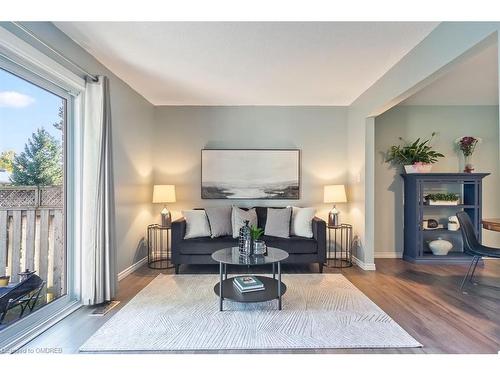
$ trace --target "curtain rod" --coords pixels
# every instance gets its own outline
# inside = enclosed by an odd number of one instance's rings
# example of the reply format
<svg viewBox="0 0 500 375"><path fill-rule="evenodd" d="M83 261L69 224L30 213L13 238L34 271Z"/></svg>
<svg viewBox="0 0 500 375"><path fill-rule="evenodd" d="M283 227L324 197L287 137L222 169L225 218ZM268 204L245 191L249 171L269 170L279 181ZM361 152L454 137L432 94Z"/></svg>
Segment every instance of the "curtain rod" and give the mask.
<svg viewBox="0 0 500 375"><path fill-rule="evenodd" d="M64 60L78 70L83 73L95 82L99 81L98 80L97 76L90 73L66 57L61 53L39 38L30 30L17 22L12 22L13 26L14 25L47 48L52 52Z"/></svg>

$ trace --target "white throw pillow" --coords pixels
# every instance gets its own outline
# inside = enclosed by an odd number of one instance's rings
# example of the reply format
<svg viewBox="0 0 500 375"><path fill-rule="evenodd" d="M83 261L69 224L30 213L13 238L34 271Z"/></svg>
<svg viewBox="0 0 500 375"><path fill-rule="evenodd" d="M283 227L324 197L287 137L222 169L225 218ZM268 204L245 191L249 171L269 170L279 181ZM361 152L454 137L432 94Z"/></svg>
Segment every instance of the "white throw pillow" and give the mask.
<svg viewBox="0 0 500 375"><path fill-rule="evenodd" d="M316 213L316 209L312 207L303 208L297 207L292 207L292 212L291 229L290 231L291 235L309 238L313 237L312 225L312 221Z"/></svg>
<svg viewBox="0 0 500 375"><path fill-rule="evenodd" d="M232 230L233 238L239 238L239 232L240 228L244 226L247 219L249 222L249 226L257 225L257 216L255 208L250 209L246 210L241 209L233 205L232 210Z"/></svg>
<svg viewBox="0 0 500 375"><path fill-rule="evenodd" d="M210 237L211 235L210 227L206 213L204 210L188 210L182 211L182 215L183 215L186 221L186 232L184 238L185 239L195 238L200 237Z"/></svg>

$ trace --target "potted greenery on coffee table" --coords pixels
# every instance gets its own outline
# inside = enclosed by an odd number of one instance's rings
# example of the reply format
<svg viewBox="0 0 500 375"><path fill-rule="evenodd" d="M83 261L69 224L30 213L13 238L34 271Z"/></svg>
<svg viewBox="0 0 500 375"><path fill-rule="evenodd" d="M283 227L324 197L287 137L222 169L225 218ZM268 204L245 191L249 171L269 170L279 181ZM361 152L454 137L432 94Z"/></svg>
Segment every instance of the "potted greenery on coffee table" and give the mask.
<svg viewBox="0 0 500 375"><path fill-rule="evenodd" d="M259 255L263 255L266 251L266 246L264 241L260 240L260 239L264 233L264 229L253 225L250 229L251 236L252 240L252 245L254 250L254 254Z"/></svg>
<svg viewBox="0 0 500 375"><path fill-rule="evenodd" d="M432 149L430 143L436 134L437 133L433 132L431 138L426 140L422 140L419 138L413 142L409 142L400 137L398 138L406 144L402 145L397 145L391 146L387 153L387 157L386 162L399 165L403 165L406 173L427 173L431 171L432 164L436 163L438 159L444 157L444 155Z"/></svg>

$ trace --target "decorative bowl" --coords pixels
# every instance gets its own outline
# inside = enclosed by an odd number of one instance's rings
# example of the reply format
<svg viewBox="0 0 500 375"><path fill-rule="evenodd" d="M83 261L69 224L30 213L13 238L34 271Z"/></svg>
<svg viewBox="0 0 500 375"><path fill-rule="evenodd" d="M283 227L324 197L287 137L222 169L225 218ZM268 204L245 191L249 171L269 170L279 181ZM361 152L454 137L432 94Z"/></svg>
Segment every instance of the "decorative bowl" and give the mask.
<svg viewBox="0 0 500 375"><path fill-rule="evenodd" d="M428 242L429 247L434 255L437 255L442 256L447 255L449 251L453 248L453 244L449 241L438 238L438 239Z"/></svg>

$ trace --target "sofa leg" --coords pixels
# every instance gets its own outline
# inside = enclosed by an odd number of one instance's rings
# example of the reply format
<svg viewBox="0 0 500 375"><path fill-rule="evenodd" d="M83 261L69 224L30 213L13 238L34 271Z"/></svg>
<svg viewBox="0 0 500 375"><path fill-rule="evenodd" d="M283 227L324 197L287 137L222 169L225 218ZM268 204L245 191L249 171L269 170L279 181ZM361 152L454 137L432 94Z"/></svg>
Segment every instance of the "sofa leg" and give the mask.
<svg viewBox="0 0 500 375"><path fill-rule="evenodd" d="M321 263L317 263L319 264L319 273L323 273L323 263L319 262Z"/></svg>
<svg viewBox="0 0 500 375"><path fill-rule="evenodd" d="M175 264L175 274L179 274L179 270L180 266L179 264Z"/></svg>

